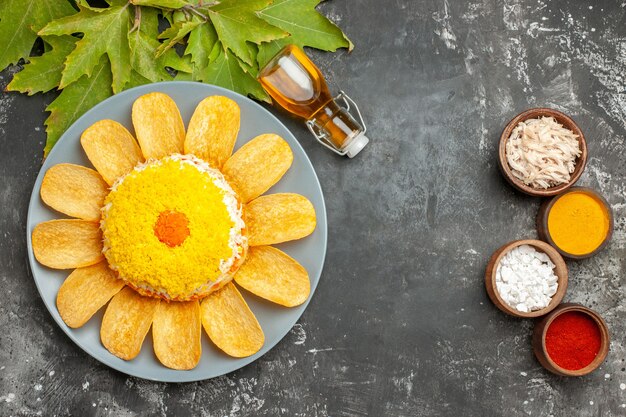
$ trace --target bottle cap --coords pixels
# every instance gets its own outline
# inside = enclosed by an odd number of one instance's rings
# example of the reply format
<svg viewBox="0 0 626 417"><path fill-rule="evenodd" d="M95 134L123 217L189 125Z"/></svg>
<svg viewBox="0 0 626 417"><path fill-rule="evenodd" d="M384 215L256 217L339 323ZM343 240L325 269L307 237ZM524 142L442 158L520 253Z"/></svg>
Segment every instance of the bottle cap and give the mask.
<svg viewBox="0 0 626 417"><path fill-rule="evenodd" d="M363 133L359 133L344 149L348 157L351 158L355 157L369 142L369 138Z"/></svg>

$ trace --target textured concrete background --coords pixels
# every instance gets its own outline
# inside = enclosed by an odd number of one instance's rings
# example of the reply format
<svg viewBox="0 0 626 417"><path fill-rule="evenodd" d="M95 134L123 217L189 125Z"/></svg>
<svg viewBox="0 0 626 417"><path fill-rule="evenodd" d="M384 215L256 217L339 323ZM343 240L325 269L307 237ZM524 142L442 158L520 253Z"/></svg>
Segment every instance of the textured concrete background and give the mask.
<svg viewBox="0 0 626 417"><path fill-rule="evenodd" d="M352 161L336 157L313 142L302 125L277 112L305 146L315 166L326 195L330 229L327 261L319 288L299 324L276 348L252 365L223 377L199 383L176 385L143 381L112 371L86 355L60 331L46 312L26 267L25 225L27 202L40 165L45 105L53 99L53 94L28 98L9 93L0 97L0 281L5 293L0 306L0 415L153 416L502 416L626 416L626 377L625 327L626 249L626 3L619 1L474 0L470 1L347 1L333 0L321 8L347 32L357 46L352 54L315 54L315 58L332 83L346 90L362 106L373 140L364 153ZM583 262L570 262L571 278L566 300L580 302L601 312L614 335L609 355L602 368L585 378L565 379L548 374L533 357L530 342L533 321L508 318L489 302L482 283L486 260L497 247L511 239L535 237L534 217L540 201L518 194L503 182L496 165L496 142L506 122L519 112L534 106L551 106L572 115L586 134L591 152L588 166L580 182L602 192L614 208L617 220L613 242L599 255ZM4 87L14 71L7 71L0 82Z"/></svg>

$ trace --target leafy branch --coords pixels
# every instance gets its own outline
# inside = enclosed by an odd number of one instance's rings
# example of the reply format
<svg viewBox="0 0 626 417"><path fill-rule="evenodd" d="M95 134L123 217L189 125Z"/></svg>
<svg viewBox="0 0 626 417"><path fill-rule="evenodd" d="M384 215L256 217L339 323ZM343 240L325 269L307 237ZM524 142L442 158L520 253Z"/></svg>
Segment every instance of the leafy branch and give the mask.
<svg viewBox="0 0 626 417"><path fill-rule="evenodd" d="M218 85L263 101L270 100L256 79L259 69L284 45L293 44L331 51L341 48L353 49L353 45L338 27L315 10L321 0L107 0L98 5L86 0L3 0L0 4L0 38L5 39L5 47L0 52L0 70L24 61L23 69L14 76L6 89L31 95L57 89L61 94L45 109L51 113L46 122L47 139L44 154L48 153L66 129L87 110L106 98L125 89L152 82L171 80L191 80ZM44 43L43 55L29 56L39 38Z"/></svg>

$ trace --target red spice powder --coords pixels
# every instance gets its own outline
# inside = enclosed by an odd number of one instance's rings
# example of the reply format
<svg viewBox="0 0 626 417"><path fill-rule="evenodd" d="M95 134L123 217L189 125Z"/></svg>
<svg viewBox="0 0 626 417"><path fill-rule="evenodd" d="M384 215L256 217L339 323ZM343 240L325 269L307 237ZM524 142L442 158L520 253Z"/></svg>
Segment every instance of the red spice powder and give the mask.
<svg viewBox="0 0 626 417"><path fill-rule="evenodd" d="M561 314L554 319L548 328L546 335L545 341L547 352L550 357L556 364L565 369L570 370L576 370L584 368L594 360L600 350L601 344L601 332L596 322L587 314L575 311L572 311Z"/></svg>
<svg viewBox="0 0 626 417"><path fill-rule="evenodd" d="M163 243L170 247L175 247L181 245L191 233L188 227L188 219L183 213L172 211L168 211L160 213L160 214L154 227L154 232L157 238Z"/></svg>

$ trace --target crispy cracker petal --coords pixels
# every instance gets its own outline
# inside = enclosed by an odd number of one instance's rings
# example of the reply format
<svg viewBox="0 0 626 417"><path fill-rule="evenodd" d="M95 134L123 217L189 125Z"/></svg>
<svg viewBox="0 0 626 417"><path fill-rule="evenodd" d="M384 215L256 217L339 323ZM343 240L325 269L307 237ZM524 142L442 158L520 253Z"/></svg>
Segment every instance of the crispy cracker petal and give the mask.
<svg viewBox="0 0 626 417"><path fill-rule="evenodd" d="M279 136L274 134L263 134L253 139L242 147L228 160L224 166L223 172L234 184L243 202L248 202L264 193L281 179L293 162L293 154L287 142Z"/></svg>
<svg viewBox="0 0 626 417"><path fill-rule="evenodd" d="M209 96L198 104L190 121L184 144L185 153L191 153L208 162L211 166L220 169L231 155L236 141L240 126L240 109L236 102L224 96Z"/></svg>
<svg viewBox="0 0 626 417"><path fill-rule="evenodd" d="M146 159L160 159L175 153L182 153L184 148L185 132L184 125L178 108L173 99L164 93L156 92L140 96L132 105L132 121L140 147Z"/></svg>
<svg viewBox="0 0 626 417"><path fill-rule="evenodd" d="M218 291L211 294L204 299L201 304L202 324L209 337L215 345L229 355L235 357L246 357L258 352L264 344L264 334L256 318L233 283L231 282Z"/></svg>
<svg viewBox="0 0 626 417"><path fill-rule="evenodd" d="M249 245L256 246L269 245L302 238L312 233L316 226L316 214L312 203L305 197L298 194L288 193L279 193L259 197L246 205L246 223L249 233Z"/></svg>
<svg viewBox="0 0 626 417"><path fill-rule="evenodd" d="M201 323L199 302L196 300L187 302L162 302L156 312L153 325L153 336L154 352L161 363L165 366L173 369L184 370L194 369L201 357Z"/></svg>
<svg viewBox="0 0 626 417"><path fill-rule="evenodd" d="M48 205L54 209L69 216L99 222L101 214L100 210L108 191L108 186L99 173L91 169L77 165L64 163L55 165L46 172L43 179L40 191L41 198Z"/></svg>
<svg viewBox="0 0 626 417"><path fill-rule="evenodd" d="M139 353L145 337L149 330L156 310L160 302L157 298L140 296L136 291L127 286L125 287L113 297L107 308L103 318L100 334L102 343L106 349L114 355L125 360L130 360L136 357Z"/></svg>
<svg viewBox="0 0 626 417"><path fill-rule="evenodd" d="M143 162L144 159L138 144L133 137L124 126L117 122L112 120L102 120L95 123L83 132L81 139L81 144L88 158L107 183L111 185L120 177L131 171L138 163Z"/></svg>
<svg viewBox="0 0 626 417"><path fill-rule="evenodd" d="M51 268L60 269L78 268L96 264L103 259L102 250L102 236L98 223L90 221L73 219L60 219L39 223L32 231L32 246L35 257L40 263Z"/></svg>
<svg viewBox="0 0 626 417"><path fill-rule="evenodd" d="M109 268L106 262L101 262L95 265L76 269L69 275L60 288L56 300L58 310L63 320L69 327L76 328L83 326L87 321L117 293L124 287L124 283L116 277L115 273Z"/></svg>
<svg viewBox="0 0 626 417"><path fill-rule="evenodd" d="M256 295L278 304L288 307L300 305L308 298L310 291L310 283L307 271L297 261L278 249L268 246L250 247L245 262L238 271L234 278L237 284Z"/></svg>

